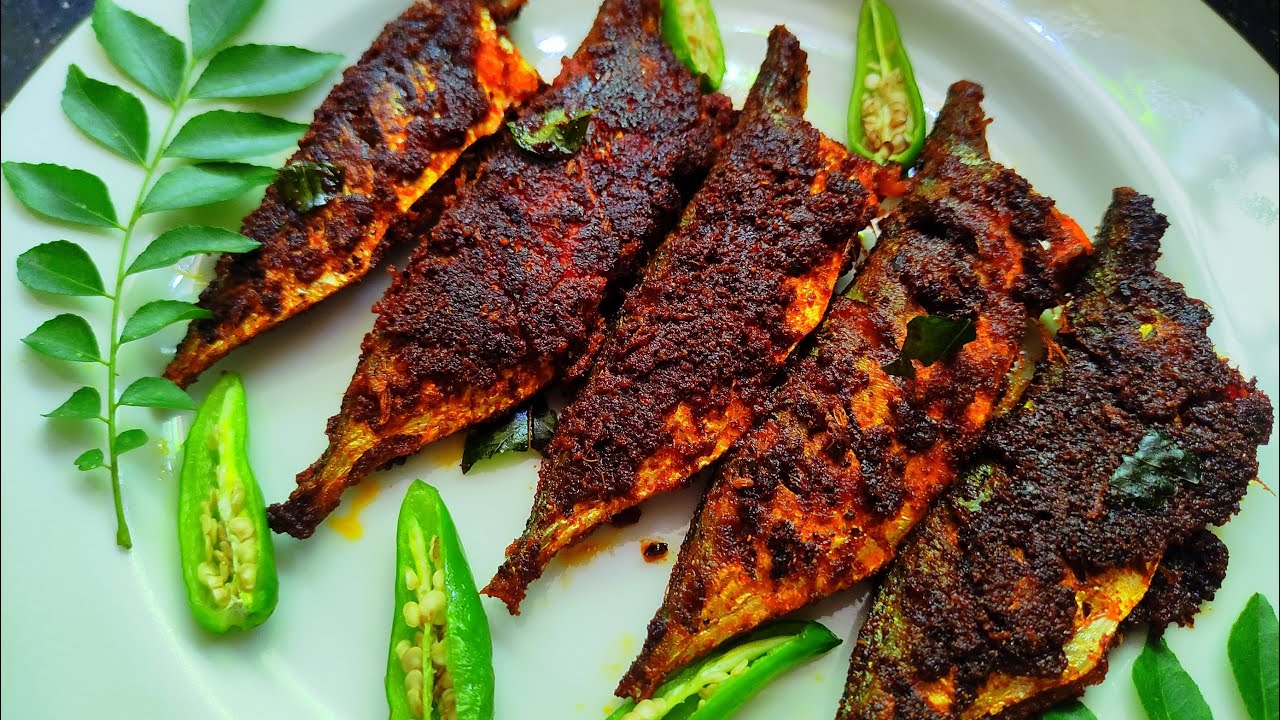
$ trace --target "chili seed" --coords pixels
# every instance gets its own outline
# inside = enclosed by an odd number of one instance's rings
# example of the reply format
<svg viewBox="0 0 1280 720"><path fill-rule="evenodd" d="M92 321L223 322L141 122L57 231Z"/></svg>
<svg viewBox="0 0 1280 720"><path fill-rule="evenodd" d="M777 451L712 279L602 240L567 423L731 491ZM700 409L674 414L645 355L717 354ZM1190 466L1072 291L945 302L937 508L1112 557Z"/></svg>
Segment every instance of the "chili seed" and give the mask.
<svg viewBox="0 0 1280 720"><path fill-rule="evenodd" d="M398 658L402 657L411 647L410 641L401 639L395 646L395 653Z"/></svg>
<svg viewBox="0 0 1280 720"><path fill-rule="evenodd" d="M422 622L422 616L421 607L415 601L407 601L403 608L403 614L406 624L415 628L421 626Z"/></svg>
<svg viewBox="0 0 1280 720"><path fill-rule="evenodd" d="M444 593L439 590L433 589L422 598L420 610L422 614L428 622L434 625L438 625L444 623L444 613L446 601Z"/></svg>
<svg viewBox="0 0 1280 720"><path fill-rule="evenodd" d="M411 647L400 657L403 670L407 673L414 670L422 670L423 653L421 647Z"/></svg>
<svg viewBox="0 0 1280 720"><path fill-rule="evenodd" d="M411 568L405 568L405 584L407 589L411 591L417 589L419 585L419 579L415 571Z"/></svg>

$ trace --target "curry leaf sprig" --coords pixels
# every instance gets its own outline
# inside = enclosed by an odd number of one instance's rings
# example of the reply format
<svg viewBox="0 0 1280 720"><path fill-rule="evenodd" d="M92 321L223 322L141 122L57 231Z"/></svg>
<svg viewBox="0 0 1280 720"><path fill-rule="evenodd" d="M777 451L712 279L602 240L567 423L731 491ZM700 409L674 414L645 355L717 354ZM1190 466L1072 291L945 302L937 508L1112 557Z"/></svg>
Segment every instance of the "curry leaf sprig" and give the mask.
<svg viewBox="0 0 1280 720"><path fill-rule="evenodd" d="M61 102L66 117L90 139L136 165L142 175L129 213L119 217L106 183L91 172L52 164L4 162L2 172L16 198L33 213L69 224L109 230L116 237L114 271L103 278L90 253L75 242L59 238L27 250L16 261L19 281L42 296L74 296L103 299L110 307L93 315L104 320L108 333L103 343L87 318L67 311L45 322L23 339L33 351L58 361L101 365L105 370L102 386L83 386L45 417L103 423L106 445L85 450L73 463L82 471L105 469L109 474L117 523L117 544L128 549L132 544L121 495L119 457L149 442L144 430L124 427L117 411L124 406L188 411L196 406L184 390L162 377L146 376L123 386L119 370L120 348L176 323L209 316L209 312L192 303L168 299L143 302L127 319L123 311L139 301L125 296L127 281L135 274L167 267L195 254L250 251L259 243L223 228L179 226L164 231L136 256L129 251L141 219L148 214L202 206L231 199L273 181L275 170L241 162L290 149L307 126L261 113L213 109L178 123L191 99L213 100L261 97L299 91L324 78L340 61L342 56L297 48L256 45L225 47L261 9L264 0L189 0L190 47L159 26L107 0L97 0L92 16L92 29L105 54L124 75L165 105L163 128L156 139L144 101L128 90L91 77L74 64L69 68ZM177 165L156 178L169 159L204 161Z"/></svg>

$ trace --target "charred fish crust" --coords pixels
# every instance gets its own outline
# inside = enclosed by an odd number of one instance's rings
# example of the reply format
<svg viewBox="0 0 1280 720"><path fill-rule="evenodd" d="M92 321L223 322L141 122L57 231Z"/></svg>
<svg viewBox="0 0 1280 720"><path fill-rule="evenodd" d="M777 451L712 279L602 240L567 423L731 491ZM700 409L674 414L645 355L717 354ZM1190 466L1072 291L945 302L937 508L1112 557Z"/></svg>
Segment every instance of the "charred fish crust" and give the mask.
<svg viewBox="0 0 1280 720"><path fill-rule="evenodd" d="M793 349L818 322L840 272L847 266L852 238L870 221L878 201L870 189L877 169L830 140L803 119L806 56L784 28L773 31L761 74L725 147L674 232L661 245L622 308L621 316L582 390L564 412L540 473L538 497L525 534L510 546L510 556L526 557L530 547L538 548L539 567L504 565L486 591L512 604L516 594L536 578L551 557L620 510L687 483L694 474L721 455L764 411L771 383ZM802 555L795 537L779 545L779 567Z"/></svg>
<svg viewBox="0 0 1280 720"><path fill-rule="evenodd" d="M548 158L522 148L504 131L468 165L458 169L456 196L420 201L396 234L423 239L374 310L379 315L362 345L361 357L338 414L328 425L329 446L319 460L298 476L299 487L287 502L269 508L278 528L303 537L338 504L342 491L389 461L412 454L429 442L505 412L567 372L596 344L604 322L601 307L620 285L626 284L677 218L682 202L679 186L706 172L733 116L726 97L701 94L697 83L660 37L657 0L607 0L579 50L564 62L560 76L525 106L516 121L538 120L552 111L592 111L584 143L570 157Z"/></svg>
<svg viewBox="0 0 1280 720"><path fill-rule="evenodd" d="M1166 223L1146 197L1118 189L1099 233L1100 256L1078 285L1068 310L1070 329L1058 335L1060 352L1047 356L1017 410L993 422L975 459L979 467L940 500L890 572L859 638L839 719L883 717L869 708L891 708L896 718L1027 717L1101 679L1116 629L1147 621L1158 634L1167 623L1188 623L1202 602L1211 597L1225 574L1226 548L1205 527L1229 520L1257 472L1256 449L1270 438L1272 410L1269 400L1218 357L1205 332L1209 319L1202 304L1154 268Z"/></svg>
<svg viewBox="0 0 1280 720"><path fill-rule="evenodd" d="M241 232L261 244L250 253L222 255L198 303L213 315L192 323L165 375L184 387L229 351L365 276L380 261L393 240L404 240L404 234L385 235L386 230L411 204L426 193L471 143L497 130L507 108L529 97L538 87L537 73L521 59L501 29L471 0L428 0L416 3L387 26L316 111L313 122L290 161L334 164L342 173L342 191L321 207L302 211L282 199L275 186L269 186L260 207L244 219Z"/></svg>
<svg viewBox="0 0 1280 720"><path fill-rule="evenodd" d="M1015 173L988 158L981 87L960 82L952 88L905 197L881 224L880 238L850 291L831 305L806 354L795 358L769 401L771 409L737 444L716 473L675 566L659 616L667 618L660 635L651 635L617 690L632 697L645 698L666 676L736 634L811 603L879 572L935 497L955 479L965 457L976 449L1019 352L1028 320L1066 299L1064 284L1078 276L1080 260L1091 248L1080 229ZM909 378L889 374L885 366L900 358L909 320L925 314L972 322L978 338ZM696 614L674 606L694 601Z"/></svg>

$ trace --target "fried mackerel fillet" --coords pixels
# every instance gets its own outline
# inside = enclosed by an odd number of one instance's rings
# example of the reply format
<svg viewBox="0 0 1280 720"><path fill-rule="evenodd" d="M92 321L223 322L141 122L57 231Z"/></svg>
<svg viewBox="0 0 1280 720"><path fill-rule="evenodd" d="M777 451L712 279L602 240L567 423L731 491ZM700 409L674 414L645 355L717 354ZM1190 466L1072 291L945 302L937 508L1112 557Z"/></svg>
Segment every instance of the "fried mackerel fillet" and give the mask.
<svg viewBox="0 0 1280 720"><path fill-rule="evenodd" d="M601 303L634 273L678 218L686 191L705 175L732 115L727 97L701 94L696 82L659 35L660 0L605 0L589 34L551 87L531 101L516 122L527 124L549 114L591 112L585 143L568 159L544 158L518 146L506 132L472 181L444 213L375 308L379 318L362 344L362 355L339 412L328 424L329 445L321 457L298 477L298 486L287 502L269 508L272 529L305 538L338 504L341 493L378 467L415 452L428 443L506 411L536 393L586 354L602 322Z"/></svg>
<svg viewBox="0 0 1280 720"><path fill-rule="evenodd" d="M952 87L923 153L923 164L899 206L881 224L882 235L850 291L833 302L811 348L795 356L767 417L740 441L717 472L698 510L641 653L619 685L618 693L644 699L673 671L742 632L841 590L877 572L893 558L896 547L938 494L951 483L993 413L1019 352L1028 320L1060 302L1062 284L1091 248L1081 229L1014 172L989 160L980 86L963 81ZM891 375L883 368L898 358L910 319L927 314L973 320L977 336L951 357L915 370L915 379Z"/></svg>
<svg viewBox="0 0 1280 720"><path fill-rule="evenodd" d="M838 719L1024 718L1077 694L1106 674L1106 653L1117 639L1117 626L1143 601L1142 618L1158 624L1188 621L1201 600L1211 597L1225 570L1225 549L1204 527L1229 520L1257 472L1256 451L1270 435L1272 411L1268 398L1217 355L1205 331L1212 319L1207 307L1154 269L1166 223L1148 198L1120 188L1102 224L1099 257L1068 310L1070 328L1059 335L1060 351L1048 354L1018 409L994 422L971 472L942 498L905 549L881 589L859 638Z"/></svg>
<svg viewBox="0 0 1280 720"><path fill-rule="evenodd" d="M422 0L390 24L323 102L291 162L329 163L341 171L343 191L320 208L300 212L270 186L259 208L245 218L241 232L262 244L252 252L221 256L211 283L198 300L213 316L192 322L164 376L184 387L233 349L364 277L381 259L392 243L384 235L396 219L429 191L472 143L500 129L506 111L538 90L541 80L476 0Z"/></svg>
<svg viewBox="0 0 1280 720"><path fill-rule="evenodd" d="M776 27L770 35L767 54L736 127L702 188L696 193L678 227L660 246L638 289L628 297L621 318L583 388L563 412L542 468L534 507L523 535L507 548L506 560L484 592L503 600L515 614L526 589L558 552L619 512L657 494L684 486L696 472L720 456L760 416L771 382L797 343L819 323L840 273L848 266L850 246L877 210L878 199L869 188L880 171L875 164L851 154L804 120L807 83L806 55L786 28Z"/></svg>

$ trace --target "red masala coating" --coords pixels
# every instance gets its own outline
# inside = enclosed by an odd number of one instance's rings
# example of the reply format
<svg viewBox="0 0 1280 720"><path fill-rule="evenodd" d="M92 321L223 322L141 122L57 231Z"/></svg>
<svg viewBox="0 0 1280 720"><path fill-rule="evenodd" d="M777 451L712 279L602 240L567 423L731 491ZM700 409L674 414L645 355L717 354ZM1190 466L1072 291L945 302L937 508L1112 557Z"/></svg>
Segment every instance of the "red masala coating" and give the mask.
<svg viewBox="0 0 1280 720"><path fill-rule="evenodd" d="M796 355L765 419L741 440L714 477L681 550L662 606L650 624L645 646L618 688L619 694L646 698L669 674L736 635L848 587L883 569L910 528L951 481L992 415L1019 352L1027 321L1061 300L1063 280L1090 246L1082 231L1012 171L989 160L979 86L964 82L954 85L923 152L923 163L907 195L881 226L882 236L847 296L835 299L810 349ZM882 367L898 357L909 319L925 314L973 319L978 337L951 357L917 370L914 380L890 375Z"/></svg>
<svg viewBox="0 0 1280 720"><path fill-rule="evenodd" d="M262 244L250 253L224 255L217 264L214 281L202 292L199 304L212 312L212 318L193 321L164 375L182 386L192 383L203 370L236 347L360 279L379 262L392 243L383 235L396 218L429 190L471 143L497 130L507 109L532 95L541 83L535 71L522 60L505 35L473 0L430 0L416 3L386 28L357 64L349 68L321 106L291 161L329 162L344 171L344 192L320 208L301 213L280 198L275 187L269 187L260 207L244 220L242 233Z"/></svg>
<svg viewBox="0 0 1280 720"><path fill-rule="evenodd" d="M1225 570L1225 549L1204 527L1229 520L1257 470L1256 451L1270 434L1272 410L1267 398L1217 355L1205 331L1211 319L1207 308L1154 269L1166 220L1152 209L1151 200L1125 188L1117 191L1098 238L1105 247L1068 310L1071 328L1058 336L1061 352L1047 355L1018 410L994 422L976 459L980 467L942 499L901 556L879 594L859 638L839 718L889 720L1030 716L1102 679L1115 629L1155 580L1137 613L1155 623L1187 622L1203 598L1211 597ZM1156 503L1140 502L1116 489L1114 474L1143 438L1158 429L1198 459L1198 480L1177 483L1172 495ZM1069 641L1086 627L1092 640L1069 652Z"/></svg>
<svg viewBox="0 0 1280 720"><path fill-rule="evenodd" d="M317 462L298 476L299 485L288 501L268 509L273 529L306 538L337 504L342 491L386 463L413 453L427 443L509 410L551 382L583 355L602 325L601 304L630 278L679 215L685 190L705 174L732 114L726 97L701 95L696 82L659 36L659 0L606 0L588 37L551 87L530 102L519 117L536 118L555 108L571 113L594 109L585 144L569 159L547 159L518 148L506 133L475 179L446 211L375 308L379 318L363 342L361 359L338 414L328 423L329 447Z"/></svg>
<svg viewBox="0 0 1280 720"><path fill-rule="evenodd" d="M559 550L578 540L622 510L660 493L686 485L692 475L721 455L762 413L769 387L795 345L818 324L840 272L847 267L850 243L873 215L879 201L866 187L880 171L873 163L846 152L803 119L807 78L806 56L793 36L779 26L770 36L768 53L734 132L703 187L695 195L678 228L659 248L639 287L627 298L620 320L580 392L561 415L541 473L535 505L524 535L508 548L506 561L484 592L503 600L514 613L527 588Z"/></svg>

